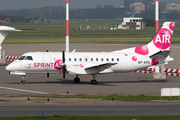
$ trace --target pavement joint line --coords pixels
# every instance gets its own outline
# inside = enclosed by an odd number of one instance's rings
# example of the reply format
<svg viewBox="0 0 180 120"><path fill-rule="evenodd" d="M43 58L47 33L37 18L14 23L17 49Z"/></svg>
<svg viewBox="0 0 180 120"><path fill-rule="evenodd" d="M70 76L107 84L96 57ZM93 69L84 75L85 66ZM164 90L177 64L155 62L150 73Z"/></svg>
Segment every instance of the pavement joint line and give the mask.
<svg viewBox="0 0 180 120"><path fill-rule="evenodd" d="M101 45L97 45L100 46L125 46L127 44L99 44Z"/></svg>
<svg viewBox="0 0 180 120"><path fill-rule="evenodd" d="M170 48L175 48L179 49L180 47L172 47Z"/></svg>
<svg viewBox="0 0 180 120"><path fill-rule="evenodd" d="M50 93L36 91L26 90L14 88L12 88L0 86L0 89L4 89L17 91L26 92L34 93L43 94L48 94Z"/></svg>

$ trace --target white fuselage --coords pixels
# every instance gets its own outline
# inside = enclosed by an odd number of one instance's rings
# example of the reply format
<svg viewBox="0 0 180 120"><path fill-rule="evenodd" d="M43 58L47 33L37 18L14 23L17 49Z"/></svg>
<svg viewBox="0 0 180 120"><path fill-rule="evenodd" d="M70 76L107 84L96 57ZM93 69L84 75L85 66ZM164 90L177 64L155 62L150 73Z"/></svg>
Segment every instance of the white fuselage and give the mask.
<svg viewBox="0 0 180 120"><path fill-rule="evenodd" d="M128 53L126 54L119 52L70 52L69 53L65 53L65 58L66 68L68 72L76 75L87 74L109 73L115 72L113 73L124 72L129 72L145 68L151 66L151 60L148 56L138 55L140 54ZM62 63L62 52L30 52L22 55L23 56L31 56L33 60L24 60L26 59L21 60L17 60L13 62L6 67L7 70L11 71L11 74L18 74L20 75L24 73L62 73L62 68L59 63ZM104 66L107 68L91 69L85 69L92 66L100 65L106 63L110 63L114 65L108 66Z"/></svg>

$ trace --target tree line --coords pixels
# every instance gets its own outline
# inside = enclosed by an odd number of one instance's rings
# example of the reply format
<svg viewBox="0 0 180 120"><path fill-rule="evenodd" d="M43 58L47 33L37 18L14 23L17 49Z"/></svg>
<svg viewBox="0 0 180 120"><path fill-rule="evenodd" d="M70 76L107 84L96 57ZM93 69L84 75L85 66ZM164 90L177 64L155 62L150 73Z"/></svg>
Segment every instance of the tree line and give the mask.
<svg viewBox="0 0 180 120"><path fill-rule="evenodd" d="M36 20L38 17L38 21L39 19L43 22L44 18L49 19L65 19L66 17L66 10L64 7L60 6L54 6L52 7L46 7L30 9L26 9L8 10L0 10L0 19L3 20L6 18L11 18L12 23L13 22L16 22L21 21L28 22L31 20ZM103 6L100 4L101 5L96 5L96 8L86 9L71 9L70 12L70 19L114 19L126 17L127 17L131 16L127 14L128 10L124 8L115 8L111 5L107 5ZM180 13L176 11L169 13L160 14L160 19L180 19ZM135 14L135 17L139 17L154 18L155 16L154 10L147 10L139 14Z"/></svg>

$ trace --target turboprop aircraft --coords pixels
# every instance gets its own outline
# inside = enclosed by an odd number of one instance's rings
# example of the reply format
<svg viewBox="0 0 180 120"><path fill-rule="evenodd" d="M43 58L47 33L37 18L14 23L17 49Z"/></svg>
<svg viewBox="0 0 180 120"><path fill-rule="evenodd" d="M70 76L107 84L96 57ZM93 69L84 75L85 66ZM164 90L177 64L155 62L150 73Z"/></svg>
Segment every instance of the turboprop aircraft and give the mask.
<svg viewBox="0 0 180 120"><path fill-rule="evenodd" d="M25 79L25 75L31 73L46 73L48 77L50 73L63 73L63 80L65 80L65 74L68 73L75 75L74 82L79 84L80 80L79 75L92 75L93 79L91 80L91 84L97 84L97 81L95 79L96 75L100 74L113 73L131 72L137 70L143 69L148 67L157 66L165 64L171 60L167 57L170 53L170 46L172 38L175 22L165 22L162 27L148 44L136 47L116 51L108 52L65 52L29 52L24 54L17 60L9 64L5 69L11 74L18 75L22 75L22 79L21 83L24 84L26 83Z"/></svg>

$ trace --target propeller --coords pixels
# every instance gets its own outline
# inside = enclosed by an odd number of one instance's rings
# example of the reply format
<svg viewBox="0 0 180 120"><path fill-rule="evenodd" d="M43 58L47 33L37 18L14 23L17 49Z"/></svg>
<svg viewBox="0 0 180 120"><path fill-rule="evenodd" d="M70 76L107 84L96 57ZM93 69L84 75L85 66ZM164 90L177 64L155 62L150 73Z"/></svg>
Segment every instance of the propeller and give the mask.
<svg viewBox="0 0 180 120"><path fill-rule="evenodd" d="M49 73L47 73L47 78L49 78ZM46 48L46 52L48 52L48 48Z"/></svg>
<svg viewBox="0 0 180 120"><path fill-rule="evenodd" d="M66 70L65 66L63 66L63 80L65 80L65 74ZM65 63L65 55L64 48L62 54L63 63Z"/></svg>

